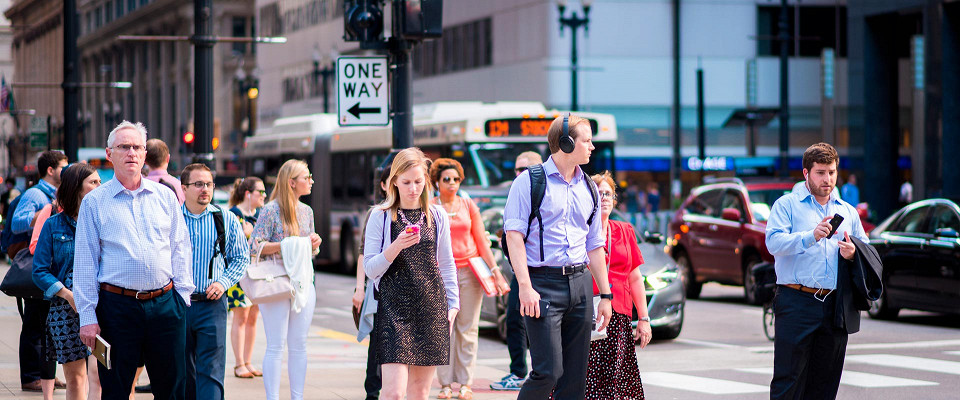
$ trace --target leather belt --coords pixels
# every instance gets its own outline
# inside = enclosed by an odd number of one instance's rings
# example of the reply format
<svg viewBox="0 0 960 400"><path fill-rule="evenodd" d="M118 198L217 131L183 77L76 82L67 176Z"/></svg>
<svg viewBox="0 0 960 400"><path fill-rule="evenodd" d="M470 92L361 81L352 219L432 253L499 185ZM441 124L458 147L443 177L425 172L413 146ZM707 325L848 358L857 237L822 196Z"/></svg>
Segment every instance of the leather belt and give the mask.
<svg viewBox="0 0 960 400"><path fill-rule="evenodd" d="M127 289L106 283L100 283L100 289L112 293L133 297L138 300L149 300L160 296L170 291L173 287L173 282L171 281L166 285L159 289L142 291Z"/></svg>
<svg viewBox="0 0 960 400"><path fill-rule="evenodd" d="M190 299L192 303L197 302L209 302L220 301L223 297L222 295L220 298L214 299L209 299L206 294L207 293L193 293L190 295Z"/></svg>
<svg viewBox="0 0 960 400"><path fill-rule="evenodd" d="M528 268L528 272L538 274L547 274L570 275L578 273L586 269L588 263L578 263L578 264L559 266L552 266L532 267Z"/></svg>
<svg viewBox="0 0 960 400"><path fill-rule="evenodd" d="M809 287L804 286L799 284L784 284L780 286L786 287L803 292L813 294L827 296L833 291L830 289L820 289Z"/></svg>

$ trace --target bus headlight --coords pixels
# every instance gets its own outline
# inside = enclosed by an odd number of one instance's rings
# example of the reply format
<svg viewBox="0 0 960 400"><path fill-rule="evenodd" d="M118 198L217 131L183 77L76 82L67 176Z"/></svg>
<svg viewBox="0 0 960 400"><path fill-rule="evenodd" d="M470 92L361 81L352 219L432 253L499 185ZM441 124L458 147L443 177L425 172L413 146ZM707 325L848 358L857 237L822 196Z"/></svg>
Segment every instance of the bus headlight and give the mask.
<svg viewBox="0 0 960 400"><path fill-rule="evenodd" d="M671 265L653 274L646 276L645 280L647 288L654 290L660 290L668 286L680 277L677 267Z"/></svg>

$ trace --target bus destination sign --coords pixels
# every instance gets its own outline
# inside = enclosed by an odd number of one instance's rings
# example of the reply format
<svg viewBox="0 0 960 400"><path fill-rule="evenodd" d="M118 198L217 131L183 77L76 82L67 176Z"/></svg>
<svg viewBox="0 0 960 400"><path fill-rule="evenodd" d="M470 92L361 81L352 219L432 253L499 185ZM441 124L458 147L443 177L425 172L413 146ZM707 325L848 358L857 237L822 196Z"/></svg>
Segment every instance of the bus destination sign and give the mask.
<svg viewBox="0 0 960 400"><path fill-rule="evenodd" d="M545 137L554 118L507 118L505 119L491 119L486 121L485 128L486 135L493 138L514 137ZM598 125L597 121L593 119L588 119L593 133L597 134Z"/></svg>

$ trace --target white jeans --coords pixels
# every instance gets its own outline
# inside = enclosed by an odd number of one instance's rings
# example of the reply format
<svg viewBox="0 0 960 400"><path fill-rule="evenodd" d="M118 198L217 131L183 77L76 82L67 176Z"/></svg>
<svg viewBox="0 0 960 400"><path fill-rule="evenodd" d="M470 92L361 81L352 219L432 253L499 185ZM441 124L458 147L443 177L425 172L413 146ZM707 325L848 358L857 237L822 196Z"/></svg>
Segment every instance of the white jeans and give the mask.
<svg viewBox="0 0 960 400"><path fill-rule="evenodd" d="M282 301L259 304L259 308L262 318L267 344L263 367L263 379L267 400L279 400L280 381L282 374L281 365L283 348L286 342L288 349L288 372L290 383L291 400L302 400L307 364L306 340L311 323L316 302L316 288L310 284L307 303L299 313L292 312L290 301Z"/></svg>

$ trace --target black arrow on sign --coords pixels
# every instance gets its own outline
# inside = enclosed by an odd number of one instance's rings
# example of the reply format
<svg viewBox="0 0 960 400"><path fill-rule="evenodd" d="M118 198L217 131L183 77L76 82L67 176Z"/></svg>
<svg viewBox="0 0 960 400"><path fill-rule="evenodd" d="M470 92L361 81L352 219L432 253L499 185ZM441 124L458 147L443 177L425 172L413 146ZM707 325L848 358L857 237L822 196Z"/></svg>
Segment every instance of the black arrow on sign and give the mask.
<svg viewBox="0 0 960 400"><path fill-rule="evenodd" d="M358 119L360 118L360 114L367 113L374 114L378 114L381 112L381 108L377 107L378 108L361 108L359 102L355 104L355 105L348 109L348 112Z"/></svg>

